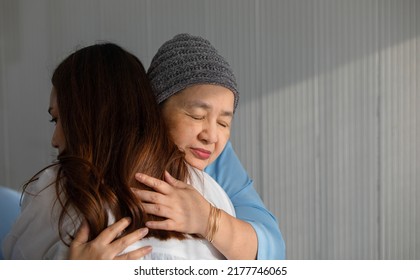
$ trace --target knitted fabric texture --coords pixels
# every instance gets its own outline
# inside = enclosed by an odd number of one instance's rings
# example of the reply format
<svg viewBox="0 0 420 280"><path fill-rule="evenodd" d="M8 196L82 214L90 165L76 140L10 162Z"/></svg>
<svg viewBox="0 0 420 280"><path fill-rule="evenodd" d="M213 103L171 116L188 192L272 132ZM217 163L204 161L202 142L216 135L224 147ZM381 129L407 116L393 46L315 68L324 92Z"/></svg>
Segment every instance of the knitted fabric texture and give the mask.
<svg viewBox="0 0 420 280"><path fill-rule="evenodd" d="M158 103L161 103L176 93L190 86L198 84L209 84L222 86L232 91L234 95L234 109L236 109L239 98L239 93L237 89L236 79L230 66L226 60L222 57L209 41L201 37L188 34L179 34L172 39L164 43L153 58L147 74L151 82L152 87L157 99Z"/></svg>

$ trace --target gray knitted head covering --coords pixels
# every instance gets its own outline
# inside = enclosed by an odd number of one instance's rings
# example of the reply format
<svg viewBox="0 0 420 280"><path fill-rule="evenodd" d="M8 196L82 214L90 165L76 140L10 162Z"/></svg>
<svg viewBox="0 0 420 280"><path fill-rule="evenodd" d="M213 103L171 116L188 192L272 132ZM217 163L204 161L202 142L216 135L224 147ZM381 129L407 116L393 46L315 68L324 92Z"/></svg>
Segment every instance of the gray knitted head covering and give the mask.
<svg viewBox="0 0 420 280"><path fill-rule="evenodd" d="M228 63L211 44L209 41L201 37L184 34L179 34L172 39L164 43L153 58L147 73L158 102L161 103L176 93L190 86L198 84L210 84L222 86L232 91L234 95L234 110L237 107L239 96L235 77Z"/></svg>

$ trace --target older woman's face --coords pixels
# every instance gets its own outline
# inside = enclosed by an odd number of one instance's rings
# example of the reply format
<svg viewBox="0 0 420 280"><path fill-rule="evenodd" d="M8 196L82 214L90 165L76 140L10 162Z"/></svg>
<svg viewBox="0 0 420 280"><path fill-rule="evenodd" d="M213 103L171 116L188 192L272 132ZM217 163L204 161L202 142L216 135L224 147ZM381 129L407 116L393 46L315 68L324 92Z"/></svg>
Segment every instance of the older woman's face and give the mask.
<svg viewBox="0 0 420 280"><path fill-rule="evenodd" d="M220 154L229 140L234 106L234 96L231 90L224 87L215 85L194 85L183 90L169 98L163 105L163 116L172 138L175 143L181 150L185 152L186 161L191 165L201 170L214 161Z"/></svg>
<svg viewBox="0 0 420 280"><path fill-rule="evenodd" d="M58 106L57 103L57 94L55 88L53 87L51 91L50 98L50 103L48 111L51 116L51 122L55 123L55 127L52 138L51 143L54 148L57 148L59 153L60 153L65 149L66 143L61 123Z"/></svg>

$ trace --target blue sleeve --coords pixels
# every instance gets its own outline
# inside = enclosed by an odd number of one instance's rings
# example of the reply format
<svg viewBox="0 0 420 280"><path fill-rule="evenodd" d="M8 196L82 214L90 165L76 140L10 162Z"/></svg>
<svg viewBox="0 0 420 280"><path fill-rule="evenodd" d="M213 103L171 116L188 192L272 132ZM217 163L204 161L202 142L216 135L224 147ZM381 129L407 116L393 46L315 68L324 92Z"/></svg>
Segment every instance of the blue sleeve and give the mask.
<svg viewBox="0 0 420 280"><path fill-rule="evenodd" d="M250 223L253 227L257 234L258 242L258 254L257 259L285 259L285 244L276 219L265 207L260 197L253 186L253 181L249 178L247 173L240 162L233 149L230 140L224 150L214 163L213 163L204 170L217 181L226 192L231 200L236 212L237 218Z"/></svg>

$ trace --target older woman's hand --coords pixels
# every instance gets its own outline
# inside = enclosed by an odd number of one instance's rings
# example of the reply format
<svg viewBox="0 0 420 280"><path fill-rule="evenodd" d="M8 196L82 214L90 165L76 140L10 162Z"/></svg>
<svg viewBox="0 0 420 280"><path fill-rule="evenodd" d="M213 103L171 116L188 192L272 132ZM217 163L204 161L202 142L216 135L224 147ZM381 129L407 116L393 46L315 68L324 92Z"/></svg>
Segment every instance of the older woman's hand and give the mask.
<svg viewBox="0 0 420 280"><path fill-rule="evenodd" d="M175 179L167 172L165 172L165 181L160 180L138 172L135 177L140 182L152 188L155 192L151 191L132 189L143 204L144 209L147 213L162 217L167 219L161 221L150 221L146 223L147 227L152 229L169 230L192 234L199 234L205 237L207 229L207 225L210 209L210 204L195 188L181 181Z"/></svg>
<svg viewBox="0 0 420 280"><path fill-rule="evenodd" d="M126 248L137 241L146 236L148 232L148 228L142 228L135 231L120 238L116 239L119 235L131 222L131 218L123 218L102 231L94 240L88 242L89 228L86 222L83 222L70 245L69 259L77 260L113 260L111 259L120 260L133 260L138 259L146 255L152 251L151 246L142 247L127 253L119 255Z"/></svg>
<svg viewBox="0 0 420 280"><path fill-rule="evenodd" d="M175 179L166 172L164 181L139 173L136 174L136 179L140 182L152 188L156 192L136 189L134 191L142 202L145 212L165 218L163 221L150 221L145 224L149 228L165 230L172 230L185 233L196 234L203 236L207 236L207 227L210 211L210 204L195 188L181 181ZM227 259L255 259L257 255L257 236L255 231L249 223L239 220L223 211L221 211L220 224L218 231L212 243Z"/></svg>

